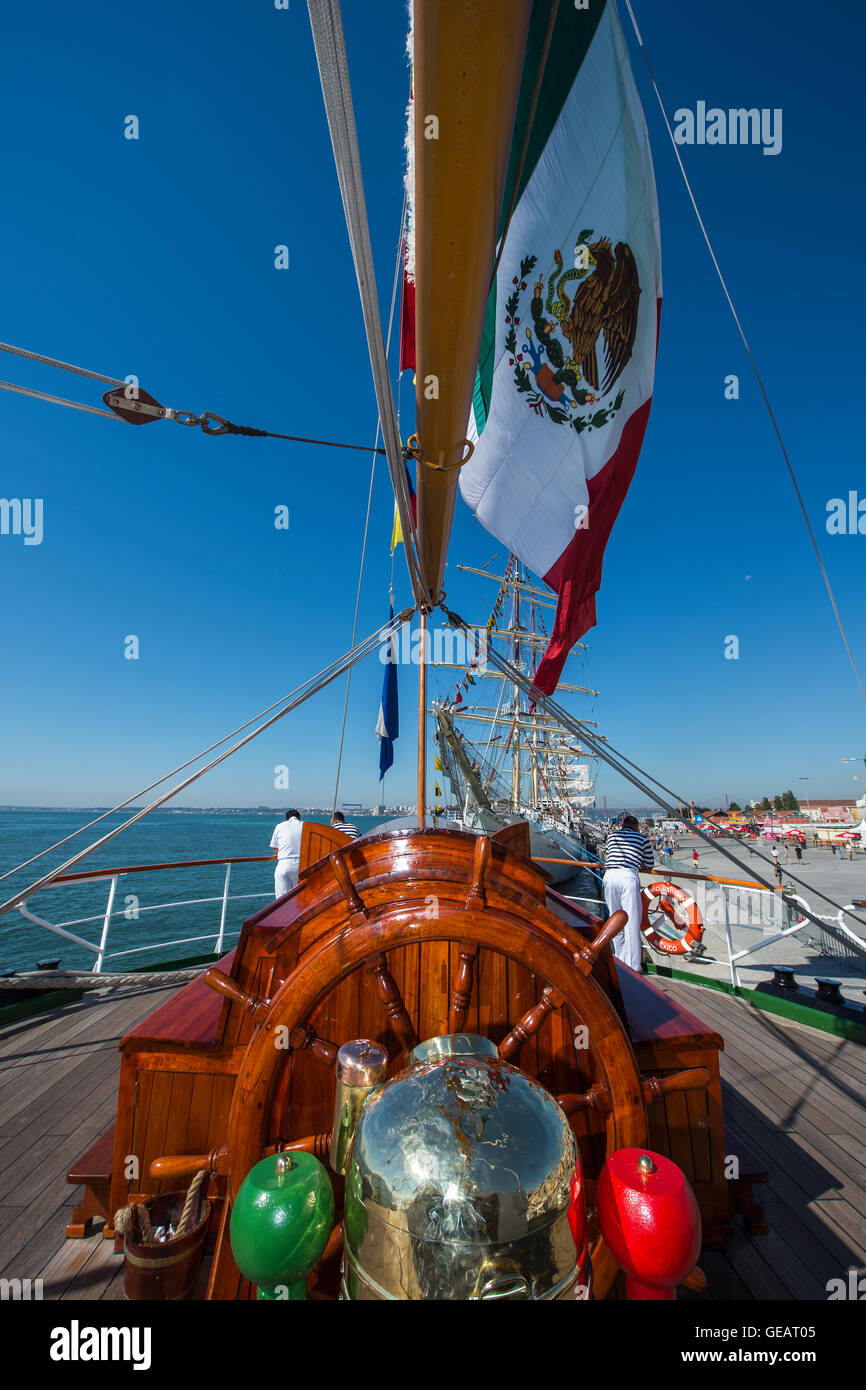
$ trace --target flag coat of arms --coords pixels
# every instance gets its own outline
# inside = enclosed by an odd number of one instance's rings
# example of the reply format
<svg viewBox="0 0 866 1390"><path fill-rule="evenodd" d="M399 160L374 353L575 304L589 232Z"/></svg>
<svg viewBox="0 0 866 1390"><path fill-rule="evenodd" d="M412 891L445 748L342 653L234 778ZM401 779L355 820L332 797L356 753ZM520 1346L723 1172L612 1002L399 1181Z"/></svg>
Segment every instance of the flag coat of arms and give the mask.
<svg viewBox="0 0 866 1390"><path fill-rule="evenodd" d="M613 0L585 11L560 6L528 143L524 128L538 67L528 63L521 89L504 203L514 205L489 303L468 433L476 451L460 473L461 493L482 523L558 593L557 615L551 640L534 678L540 691L553 692L570 648L595 621L595 595L600 585L604 549L635 469L651 404L662 289L657 199L647 131ZM529 52L540 49L548 13L542 5L533 13Z"/></svg>

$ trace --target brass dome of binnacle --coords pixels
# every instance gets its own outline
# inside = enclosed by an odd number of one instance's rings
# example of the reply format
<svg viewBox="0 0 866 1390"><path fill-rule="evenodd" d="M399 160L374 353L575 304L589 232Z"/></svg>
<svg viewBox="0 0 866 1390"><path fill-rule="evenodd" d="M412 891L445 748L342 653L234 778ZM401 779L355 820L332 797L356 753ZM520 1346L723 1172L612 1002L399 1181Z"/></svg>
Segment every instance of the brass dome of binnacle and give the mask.
<svg viewBox="0 0 866 1390"><path fill-rule="evenodd" d="M574 1297L579 1268L569 1217L577 1157L574 1139L564 1112L540 1085L498 1057L488 1039L456 1035L419 1046L406 1069L371 1095L361 1116L350 1156L346 1187L344 1295L351 1298L468 1299L486 1297L541 1298Z"/></svg>

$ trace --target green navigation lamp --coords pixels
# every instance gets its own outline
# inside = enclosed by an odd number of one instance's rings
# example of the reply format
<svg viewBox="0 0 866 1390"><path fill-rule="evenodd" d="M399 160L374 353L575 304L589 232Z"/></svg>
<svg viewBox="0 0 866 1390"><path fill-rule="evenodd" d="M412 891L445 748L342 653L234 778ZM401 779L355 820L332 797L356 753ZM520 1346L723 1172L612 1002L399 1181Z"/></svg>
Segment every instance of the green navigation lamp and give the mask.
<svg viewBox="0 0 866 1390"><path fill-rule="evenodd" d="M312 1155L302 1151L269 1156L257 1163L244 1180L231 1214L230 1231L231 1245L236 1264L243 1275L257 1286L259 1300L302 1300L306 1298L306 1277L321 1258L330 1235L334 1219L334 1198L330 1180L324 1166Z"/></svg>

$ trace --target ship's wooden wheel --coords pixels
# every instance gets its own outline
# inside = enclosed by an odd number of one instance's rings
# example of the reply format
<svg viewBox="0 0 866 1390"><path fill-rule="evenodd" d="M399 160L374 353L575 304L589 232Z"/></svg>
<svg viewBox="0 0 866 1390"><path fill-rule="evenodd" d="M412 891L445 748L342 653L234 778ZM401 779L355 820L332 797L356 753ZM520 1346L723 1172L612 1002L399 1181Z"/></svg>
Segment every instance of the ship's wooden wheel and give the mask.
<svg viewBox="0 0 866 1390"><path fill-rule="evenodd" d="M540 986L536 1004L513 1023L499 1045L500 1056L517 1064L520 1048L554 1010L565 1008L587 1031L591 1087L583 1092L556 1095L566 1112L595 1111L603 1121L606 1151L647 1144L646 1103L662 1090L691 1089L710 1080L706 1073L682 1073L663 1082L641 1078L628 1036L613 1004L592 973L597 960L627 920L623 912L612 914L590 942L524 891L526 880L516 882L501 851L492 856L490 839L457 836L474 847L459 854L462 873L439 874L436 916L424 915L432 869L397 856L388 876L372 874L360 845L350 856L340 850L327 860L346 909L329 915L327 928L311 943L270 1000L254 1000L216 970L208 971L208 984L247 1007L258 1027L247 1048L234 1090L226 1145L208 1157L211 1169L228 1177L227 1201L208 1296L220 1296L220 1261L227 1258L228 1211L247 1173L259 1159L276 1148L304 1148L327 1160L328 1133L275 1142L286 1098L292 1051L309 1050L330 1068L343 1038L326 1040L317 1035L310 1018L340 983L358 971L367 971L401 1055L420 1040L390 969L387 952L427 943L452 943L460 961L453 975L447 1024L440 1032L463 1032L474 985L473 972L478 949L495 953L533 972ZM597 1229L590 1210L594 1296L605 1297L618 1269ZM150 1168L160 1176L181 1170L168 1158ZM323 1260L340 1248L336 1229ZM311 899L322 886L309 884Z"/></svg>
<svg viewBox="0 0 866 1390"><path fill-rule="evenodd" d="M415 1042L406 1010L394 995L393 980L379 957L388 950L425 941L455 941L466 947L486 947L528 967L546 983L548 1007L566 1006L587 1026L599 1078L585 1104L605 1110L607 1151L645 1144L647 1131L641 1081L633 1053L614 1008L598 984L590 977L591 962L581 957L578 964L562 940L561 924L551 932L547 924L505 918L496 912L483 919L441 909L439 920L427 921L402 907L354 929L347 938L335 933L299 965L272 1000L267 1019L249 1047L236 1085L228 1138L231 1195L234 1199L244 1178L268 1147L271 1101L287 1056L278 1040L295 1032L341 979L371 963L391 997L388 1006L395 1026L401 1021L406 1045ZM608 1289L617 1269L600 1237L592 1249L593 1279L599 1297ZM587 953L600 950L625 923L623 913L608 921ZM526 1026L521 1019L499 1050L511 1057L516 1051L517 1030Z"/></svg>

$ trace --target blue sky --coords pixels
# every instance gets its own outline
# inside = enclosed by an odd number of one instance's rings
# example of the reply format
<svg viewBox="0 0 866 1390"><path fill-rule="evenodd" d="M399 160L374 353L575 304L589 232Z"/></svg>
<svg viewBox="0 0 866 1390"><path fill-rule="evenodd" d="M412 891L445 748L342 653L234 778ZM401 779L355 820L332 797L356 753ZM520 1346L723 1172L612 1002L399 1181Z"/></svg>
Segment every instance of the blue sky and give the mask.
<svg viewBox="0 0 866 1390"><path fill-rule="evenodd" d="M372 445L377 414L305 5L191 3L130 11L107 5L21 7L7 18L0 115L4 183L2 340L117 376L133 372L161 403L276 430ZM138 429L0 392L3 496L44 498L44 542L0 535L3 803L101 805L130 793L291 690L349 646L370 467L370 456L255 439L215 438L165 422ZM608 547L596 626L580 681L601 690L595 716L611 741L678 790L704 803L793 789L838 796L860 788L842 757L865 752L863 708L779 451L691 210L639 55L629 40L653 144L661 212L665 297L654 405L638 472ZM634 6L666 104L783 108L783 152L770 158L755 147L684 147L684 160L779 418L856 656L866 669L865 536L827 535L827 500L866 488L860 432L862 177L859 61L865 21L854 2L817 10L801 0L692 6L659 0ZM403 3L345 1L344 14L381 300L387 313L398 231L407 76ZM309 804L332 796L344 685L333 686L182 797L187 804L275 804L274 766L289 765L292 801ZM374 659L354 674L340 799L368 804L377 798L376 720L382 669ZM504 554L460 504L447 579L448 601L471 620L486 620L492 587L455 571ZM358 634L370 632L386 617L393 501L383 465L378 466ZM0 355L0 377L99 405L104 386ZM400 671L404 733L386 787L389 803L414 796L414 671ZM604 772L597 788L614 805L642 799ZM739 374L740 400L724 400L724 377ZM140 660L123 659L125 635L140 637ZM126 115L140 117L140 140L122 138ZM273 529L276 505L289 505L289 532ZM289 246L290 270L274 269L274 246ZM739 660L723 659L728 634L740 637ZM404 379L403 426L411 425L410 378ZM399 553L397 604L409 598Z"/></svg>

